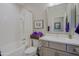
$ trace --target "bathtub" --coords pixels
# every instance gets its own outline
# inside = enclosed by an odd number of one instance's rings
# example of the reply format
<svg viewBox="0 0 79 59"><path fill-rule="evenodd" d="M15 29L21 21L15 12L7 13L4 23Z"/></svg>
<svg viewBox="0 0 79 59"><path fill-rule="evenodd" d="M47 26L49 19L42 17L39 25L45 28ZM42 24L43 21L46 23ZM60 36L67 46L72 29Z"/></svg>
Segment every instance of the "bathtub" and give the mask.
<svg viewBox="0 0 79 59"><path fill-rule="evenodd" d="M21 46L23 47L20 47L11 52L6 55L8 56L25 56L24 52L25 50L25 46Z"/></svg>
<svg viewBox="0 0 79 59"><path fill-rule="evenodd" d="M25 56L24 52L25 50L25 46L23 46L21 47L16 49L8 54L6 55L9 56Z"/></svg>
<svg viewBox="0 0 79 59"><path fill-rule="evenodd" d="M24 52L26 48L26 45L22 45L17 43L17 42L13 43L7 45L1 49L2 54L1 52L2 56L25 56L25 53Z"/></svg>

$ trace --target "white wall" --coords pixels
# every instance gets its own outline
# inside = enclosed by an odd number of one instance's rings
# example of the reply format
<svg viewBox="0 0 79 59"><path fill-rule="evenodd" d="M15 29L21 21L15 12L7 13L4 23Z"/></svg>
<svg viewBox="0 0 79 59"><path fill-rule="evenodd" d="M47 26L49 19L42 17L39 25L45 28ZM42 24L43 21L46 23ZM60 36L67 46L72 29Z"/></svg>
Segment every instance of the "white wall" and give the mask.
<svg viewBox="0 0 79 59"><path fill-rule="evenodd" d="M33 20L37 20L42 19L44 20L44 28L42 29L33 29L33 31L43 31L41 32L46 33L47 29L47 21L46 10L48 6L48 4L42 3L44 4L40 3L29 3L31 4L27 3L29 4L24 4L22 7L31 12L32 12L33 18Z"/></svg>
<svg viewBox="0 0 79 59"><path fill-rule="evenodd" d="M18 48L18 43L17 43L20 38L20 36L19 33L20 35L19 28L19 22L18 24L19 17L18 13L19 11L16 5L14 4L7 4L9 3L5 4L7 3L3 4L4 3L0 4L0 50L4 53L5 51L5 53L10 51L16 48L17 46Z"/></svg>

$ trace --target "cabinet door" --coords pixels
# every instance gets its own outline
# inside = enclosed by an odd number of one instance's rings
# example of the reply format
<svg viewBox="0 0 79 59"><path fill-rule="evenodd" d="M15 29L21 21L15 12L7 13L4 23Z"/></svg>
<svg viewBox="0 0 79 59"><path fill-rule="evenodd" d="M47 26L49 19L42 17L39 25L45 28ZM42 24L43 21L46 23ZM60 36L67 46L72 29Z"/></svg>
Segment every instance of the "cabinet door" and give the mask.
<svg viewBox="0 0 79 59"><path fill-rule="evenodd" d="M52 48L60 50L66 51L66 45L61 43L51 42L49 42L49 47Z"/></svg>
<svg viewBox="0 0 79 59"><path fill-rule="evenodd" d="M40 50L40 52L39 52L41 56L54 56L56 51L52 49L44 47L41 47Z"/></svg>
<svg viewBox="0 0 79 59"><path fill-rule="evenodd" d="M77 55L69 53L66 53L66 56L77 56Z"/></svg>
<svg viewBox="0 0 79 59"><path fill-rule="evenodd" d="M66 56L66 52L64 52L52 49L48 48L47 51L47 55L50 56Z"/></svg>
<svg viewBox="0 0 79 59"><path fill-rule="evenodd" d="M69 45L67 45L67 52L74 53L74 54L78 54L79 56L79 46Z"/></svg>

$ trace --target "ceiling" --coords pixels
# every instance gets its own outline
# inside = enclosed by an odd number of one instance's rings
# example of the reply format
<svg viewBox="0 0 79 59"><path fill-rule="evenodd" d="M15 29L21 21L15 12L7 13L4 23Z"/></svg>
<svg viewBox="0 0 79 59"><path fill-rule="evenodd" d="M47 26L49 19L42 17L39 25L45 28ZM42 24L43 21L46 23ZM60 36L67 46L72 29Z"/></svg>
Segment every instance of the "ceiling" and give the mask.
<svg viewBox="0 0 79 59"><path fill-rule="evenodd" d="M40 15L40 17L44 16L45 11L46 13L46 8L56 5L60 4L58 3L50 3L52 4L48 3L16 3L19 7L24 8L31 12L33 12L31 13L35 16L33 17L39 17Z"/></svg>
<svg viewBox="0 0 79 59"><path fill-rule="evenodd" d="M61 3L18 3L16 4L22 7L32 6L33 7L39 7L37 8L41 7L44 7L45 6L49 7L60 4Z"/></svg>

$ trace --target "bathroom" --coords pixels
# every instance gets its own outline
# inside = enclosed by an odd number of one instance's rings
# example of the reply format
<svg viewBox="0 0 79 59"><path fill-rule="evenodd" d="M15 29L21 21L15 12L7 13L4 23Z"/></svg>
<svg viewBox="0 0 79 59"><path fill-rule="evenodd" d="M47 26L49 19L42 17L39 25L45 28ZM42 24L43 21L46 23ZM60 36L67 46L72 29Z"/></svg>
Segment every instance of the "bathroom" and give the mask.
<svg viewBox="0 0 79 59"><path fill-rule="evenodd" d="M78 41L79 39L78 35L79 37L79 31L78 33L79 29L78 25L79 23L79 11L78 13L79 7L79 3L0 3L0 55L3 56L79 56L79 43Z"/></svg>

